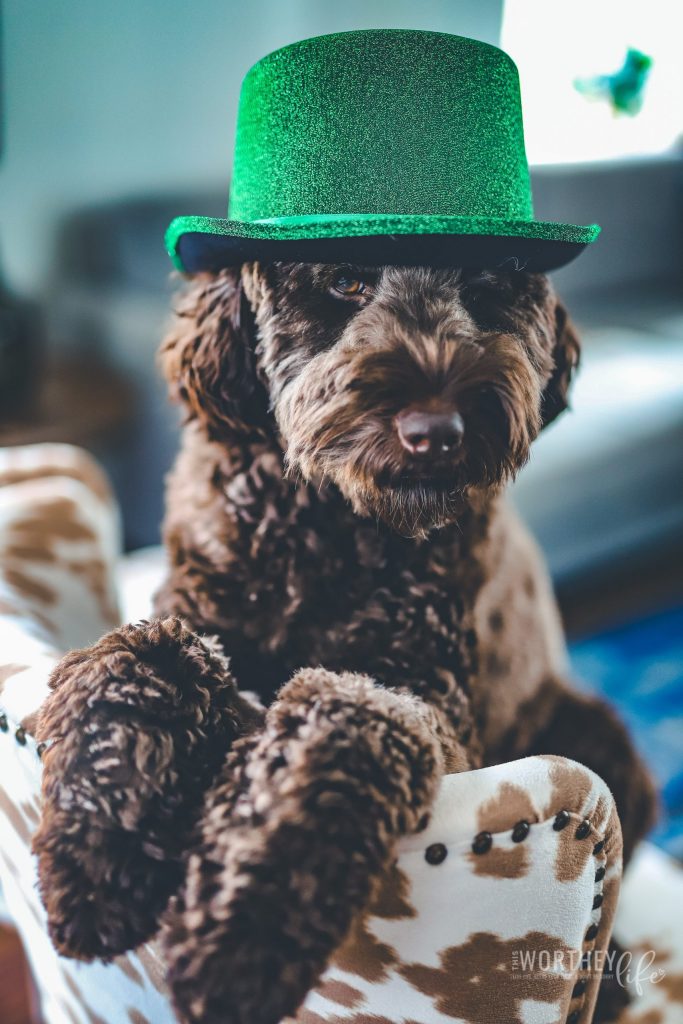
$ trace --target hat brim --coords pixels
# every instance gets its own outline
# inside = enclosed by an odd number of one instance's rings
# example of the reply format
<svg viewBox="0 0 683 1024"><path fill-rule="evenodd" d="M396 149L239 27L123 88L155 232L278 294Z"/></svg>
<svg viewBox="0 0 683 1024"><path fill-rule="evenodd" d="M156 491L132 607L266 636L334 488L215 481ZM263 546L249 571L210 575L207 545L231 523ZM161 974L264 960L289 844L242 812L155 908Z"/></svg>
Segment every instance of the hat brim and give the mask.
<svg viewBox="0 0 683 1024"><path fill-rule="evenodd" d="M599 235L599 225L582 226L544 221L515 221L479 217L412 215L345 214L278 218L249 222L188 216L174 218L166 233L167 251L177 269L185 273L217 270L251 260L335 263L346 262L374 265L387 264L453 267L462 266L486 269L503 268L541 272L554 270L572 261Z"/></svg>

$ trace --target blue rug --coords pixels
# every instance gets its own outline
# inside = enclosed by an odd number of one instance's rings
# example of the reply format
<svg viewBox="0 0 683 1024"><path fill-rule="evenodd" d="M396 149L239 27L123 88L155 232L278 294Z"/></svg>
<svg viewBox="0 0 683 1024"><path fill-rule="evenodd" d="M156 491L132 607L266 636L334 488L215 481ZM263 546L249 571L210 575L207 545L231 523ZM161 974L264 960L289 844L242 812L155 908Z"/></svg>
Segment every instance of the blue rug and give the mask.
<svg viewBox="0 0 683 1024"><path fill-rule="evenodd" d="M639 620L572 644L570 650L573 670L578 682L588 690L603 695L618 709L632 731L636 744L659 782L663 807L660 820L650 839L678 858L683 859L683 606Z"/></svg>

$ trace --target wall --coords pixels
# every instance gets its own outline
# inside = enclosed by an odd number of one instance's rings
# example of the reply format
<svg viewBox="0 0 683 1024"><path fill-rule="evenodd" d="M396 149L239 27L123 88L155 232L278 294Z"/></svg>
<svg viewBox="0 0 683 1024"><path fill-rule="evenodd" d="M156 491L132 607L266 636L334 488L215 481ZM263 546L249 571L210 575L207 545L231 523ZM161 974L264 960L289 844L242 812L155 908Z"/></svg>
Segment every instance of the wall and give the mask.
<svg viewBox="0 0 683 1024"><path fill-rule="evenodd" d="M5 152L0 168L0 248L5 274L16 287L35 293L49 273L55 226L70 208L135 193L164 192L228 180L239 83L248 67L266 52L301 38L328 32L375 27L419 28L458 33L498 42L503 0L345 0L344 4L317 0L115 0L8 0L3 8L6 109Z"/></svg>

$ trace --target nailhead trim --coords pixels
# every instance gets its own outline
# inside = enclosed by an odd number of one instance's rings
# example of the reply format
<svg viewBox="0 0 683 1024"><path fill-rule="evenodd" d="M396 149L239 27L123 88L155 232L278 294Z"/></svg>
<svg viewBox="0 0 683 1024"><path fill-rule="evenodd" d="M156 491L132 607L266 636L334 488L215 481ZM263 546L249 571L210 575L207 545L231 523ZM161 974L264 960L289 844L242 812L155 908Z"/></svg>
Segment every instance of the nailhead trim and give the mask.
<svg viewBox="0 0 683 1024"><path fill-rule="evenodd" d="M21 724L14 722L5 711L0 710L0 732L8 734L11 732L17 744L25 747L30 745L33 746L34 741L32 737ZM55 741L48 741L44 744L45 748ZM35 747L37 752L38 746Z"/></svg>
<svg viewBox="0 0 683 1024"><path fill-rule="evenodd" d="M553 829L558 832L564 829L569 824L571 817L569 813L565 810L561 810L556 815L553 824Z"/></svg>
<svg viewBox="0 0 683 1024"><path fill-rule="evenodd" d="M576 830L575 834L575 838L579 840L583 840L590 834L591 830L591 823L587 820L583 820L580 824Z"/></svg>
<svg viewBox="0 0 683 1024"><path fill-rule="evenodd" d="M487 831L482 831L476 835L471 845L473 852L477 854L483 854L489 851L492 845L492 835ZM529 835L531 826L527 820L523 819L516 823L512 830L511 837L513 842L518 843L524 841ZM552 826L555 832L561 831L571 822L571 815L567 810L563 809L556 813ZM590 834L592 827L589 819L584 819L578 826L575 833L575 838L582 841ZM605 842L603 838L594 846L593 853L598 855L604 848ZM600 881L604 874L604 868L600 878L596 877L596 882ZM425 827L421 823L418 827L418 831Z"/></svg>
<svg viewBox="0 0 683 1024"><path fill-rule="evenodd" d="M576 983L573 989L572 994L572 999L583 995L586 990L588 982L586 978L580 978Z"/></svg>
<svg viewBox="0 0 683 1024"><path fill-rule="evenodd" d="M524 841L530 833L530 826L529 822L525 820L521 820L514 826L511 837L513 842L518 843Z"/></svg>
<svg viewBox="0 0 683 1024"><path fill-rule="evenodd" d="M576 982L572 991L571 999L582 998L587 990L588 982L587 978L579 978ZM593 922L586 931L584 937L584 942L592 944L599 934L599 922ZM587 837L592 827L590 822L586 818L578 827L575 834L577 839L583 839ZM581 1016L583 1005L569 1013L566 1019L566 1024L578 1024ZM602 882L606 873L606 868L603 863L595 871L594 881L596 885ZM596 892L593 899L592 909L597 910L602 906L604 899L604 892ZM605 847L606 840L604 837L595 844L592 851L594 856L600 855ZM587 965L584 959L588 954L588 950L583 955L580 969L584 969Z"/></svg>
<svg viewBox="0 0 683 1024"><path fill-rule="evenodd" d="M571 999L582 998L587 990L588 982L587 978L579 978L576 982L572 991ZM599 932L598 923L594 922L587 929L584 936L584 943L593 943ZM578 827L575 834L578 839L586 838L591 830L591 824L586 818ZM566 1019L566 1024L578 1024L583 1008L582 1006L570 1012ZM601 891L594 895L592 906L593 910L599 909L603 904L604 895ZM606 870L604 865L600 865L595 872L595 884L601 883L605 876ZM604 850L605 844L604 838L593 846L593 855L599 855ZM584 958L587 956L587 952L583 955L580 969L585 969L586 965Z"/></svg>
<svg viewBox="0 0 683 1024"><path fill-rule="evenodd" d="M487 831L482 831L474 838L472 845L472 851L478 855L486 853L491 849L493 839L491 833Z"/></svg>
<svg viewBox="0 0 683 1024"><path fill-rule="evenodd" d="M433 866L436 866L442 863L448 857L448 851L446 846L442 843L436 843L430 845L425 851L425 859L427 863Z"/></svg>

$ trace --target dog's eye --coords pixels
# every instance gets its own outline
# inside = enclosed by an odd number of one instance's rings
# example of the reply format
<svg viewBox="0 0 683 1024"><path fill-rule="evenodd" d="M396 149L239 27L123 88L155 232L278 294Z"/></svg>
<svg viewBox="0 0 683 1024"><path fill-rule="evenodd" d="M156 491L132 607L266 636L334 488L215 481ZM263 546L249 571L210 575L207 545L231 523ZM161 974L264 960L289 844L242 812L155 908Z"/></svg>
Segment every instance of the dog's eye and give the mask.
<svg viewBox="0 0 683 1024"><path fill-rule="evenodd" d="M365 294L367 287L366 282L358 278L342 274L333 279L332 290L339 295L348 298L353 298Z"/></svg>

